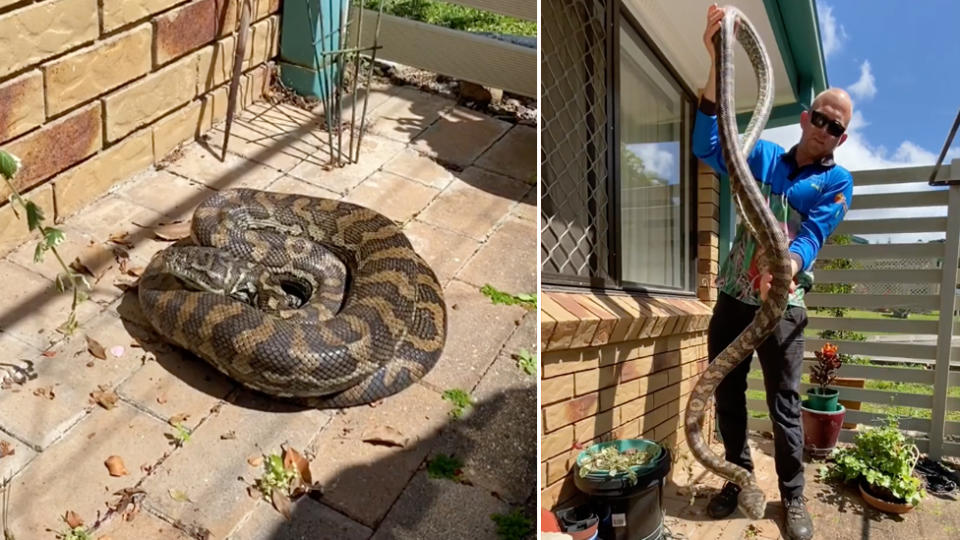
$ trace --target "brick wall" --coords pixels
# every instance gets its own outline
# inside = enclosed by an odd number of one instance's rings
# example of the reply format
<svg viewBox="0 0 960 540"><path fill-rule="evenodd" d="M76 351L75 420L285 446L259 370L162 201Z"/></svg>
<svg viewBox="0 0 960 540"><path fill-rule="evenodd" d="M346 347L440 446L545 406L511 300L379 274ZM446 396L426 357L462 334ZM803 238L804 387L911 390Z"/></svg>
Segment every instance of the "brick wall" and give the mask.
<svg viewBox="0 0 960 540"><path fill-rule="evenodd" d="M703 164L698 175L698 299L689 298L603 294L592 292L543 292L541 296L541 506L552 510L578 494L570 471L577 454L589 445L607 440L639 437L655 440L677 452L687 452L682 423L686 399L707 363L706 331L717 294L713 284L718 264L718 180ZM712 413L705 424L712 425Z"/></svg>
<svg viewBox="0 0 960 540"><path fill-rule="evenodd" d="M240 0L0 0L0 147L22 158L22 168L15 179L16 188L42 206L50 217L63 218L105 193L116 182L165 158L178 144L201 135L226 116L227 80L232 74ZM261 96L271 77L270 59L278 55L280 0L254 0L253 22L247 44L239 102L245 107ZM0 253L4 253L31 237L24 223L18 221L6 201L10 191L4 184L0 189Z"/></svg>

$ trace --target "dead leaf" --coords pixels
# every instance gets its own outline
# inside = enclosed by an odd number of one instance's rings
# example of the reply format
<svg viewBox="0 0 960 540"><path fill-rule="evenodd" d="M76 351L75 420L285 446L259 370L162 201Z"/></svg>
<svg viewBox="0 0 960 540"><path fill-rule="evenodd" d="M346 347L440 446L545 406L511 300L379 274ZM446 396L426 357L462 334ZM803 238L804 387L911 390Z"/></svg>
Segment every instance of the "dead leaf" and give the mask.
<svg viewBox="0 0 960 540"><path fill-rule="evenodd" d="M106 350L104 346L96 340L90 337L91 336L86 336L87 348L88 352L95 357L99 359L106 359Z"/></svg>
<svg viewBox="0 0 960 540"><path fill-rule="evenodd" d="M110 475L116 477L128 474L124 464L122 458L113 454L105 460L105 465L108 469Z"/></svg>
<svg viewBox="0 0 960 540"><path fill-rule="evenodd" d="M41 353L44 357L51 358L56 356L57 352L58 351L52 350L48 350Z"/></svg>
<svg viewBox="0 0 960 540"><path fill-rule="evenodd" d="M100 245L94 244L85 248L83 252L70 263L69 267L74 270L80 273L84 273L94 278L97 283L103 276L114 265L107 263L113 259L113 254Z"/></svg>
<svg viewBox="0 0 960 540"><path fill-rule="evenodd" d="M155 236L161 240L174 241L189 237L190 235L190 221L177 221L158 226L154 230Z"/></svg>
<svg viewBox="0 0 960 540"><path fill-rule="evenodd" d="M274 489L272 492L272 502L274 507L288 520L291 518L290 499L278 489Z"/></svg>
<svg viewBox="0 0 960 540"><path fill-rule="evenodd" d="M125 271L126 274L133 277L140 277L143 273L145 269L143 266L138 266L136 267L128 267Z"/></svg>
<svg viewBox="0 0 960 540"><path fill-rule="evenodd" d="M5 440L0 440L0 458L6 457L15 454L15 450L10 442Z"/></svg>
<svg viewBox="0 0 960 540"><path fill-rule="evenodd" d="M233 430L230 431L220 435L220 439L223 440L232 440L236 439L236 432Z"/></svg>
<svg viewBox="0 0 960 540"><path fill-rule="evenodd" d="M84 523L83 519L72 510L68 510L63 518L67 525L72 529L82 526Z"/></svg>
<svg viewBox="0 0 960 540"><path fill-rule="evenodd" d="M287 448L284 450L283 463L285 469L295 468L299 473L300 478L304 484L312 484L312 477L308 461L298 452L292 448Z"/></svg>
<svg viewBox="0 0 960 540"><path fill-rule="evenodd" d="M85 364L87 368L88 367L94 367L95 364L93 360L89 361Z"/></svg>
<svg viewBox="0 0 960 540"><path fill-rule="evenodd" d="M173 489L169 489L168 492L170 497L174 500L178 502L193 502L186 493L180 490Z"/></svg>
<svg viewBox="0 0 960 540"><path fill-rule="evenodd" d="M32 393L36 396L43 397L52 400L56 397L53 389L53 385L48 386L36 388Z"/></svg>
<svg viewBox="0 0 960 540"><path fill-rule="evenodd" d="M361 437L362 441L370 444L387 446L404 447L409 443L409 437L405 436L402 432L388 425L381 425L365 430Z"/></svg>
<svg viewBox="0 0 960 540"><path fill-rule="evenodd" d="M106 409L109 410L116 406L118 399L118 397L116 393L108 388L103 386L99 386L97 391L91 392L90 395L94 402Z"/></svg>
<svg viewBox="0 0 960 540"><path fill-rule="evenodd" d="M167 402L167 398L165 393L160 393L156 398L157 403L160 404L164 404Z"/></svg>
<svg viewBox="0 0 960 540"><path fill-rule="evenodd" d="M117 233L113 233L109 236L108 241L116 244L124 246L128 248L133 248L134 246L133 242L128 239L129 233L130 232L125 231Z"/></svg>
<svg viewBox="0 0 960 540"><path fill-rule="evenodd" d="M263 458L260 454L256 456L252 456L247 459L248 464L253 467L259 467L263 462Z"/></svg>
<svg viewBox="0 0 960 540"><path fill-rule="evenodd" d="M113 284L115 287L123 291L126 291L135 288L138 284L138 278L127 275L119 275L114 279Z"/></svg>
<svg viewBox="0 0 960 540"><path fill-rule="evenodd" d="M180 413L171 417L168 422L170 425L175 427L179 424L181 424L187 420L188 420L190 415L187 413Z"/></svg>

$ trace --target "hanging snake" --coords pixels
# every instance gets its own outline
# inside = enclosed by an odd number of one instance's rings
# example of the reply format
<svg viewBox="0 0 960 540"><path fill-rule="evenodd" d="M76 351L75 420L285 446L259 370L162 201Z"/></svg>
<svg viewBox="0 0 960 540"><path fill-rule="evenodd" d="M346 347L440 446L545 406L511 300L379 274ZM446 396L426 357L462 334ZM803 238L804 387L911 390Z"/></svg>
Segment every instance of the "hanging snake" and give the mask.
<svg viewBox="0 0 960 540"><path fill-rule="evenodd" d="M435 275L393 220L369 209L342 201L246 189L220 191L197 206L191 224L191 245L172 245L154 255L141 277L138 294L143 313L157 332L169 341L201 357L227 376L254 390L318 407L345 407L369 403L398 392L424 376L436 364L446 340L446 315L442 289Z"/></svg>
<svg viewBox="0 0 960 540"><path fill-rule="evenodd" d="M715 35L719 138L737 206L748 230L758 242L762 266L766 267L773 277L767 299L762 302L750 324L714 360L703 373L692 391L688 400L685 417L685 432L688 445L695 458L707 469L739 486L738 506L749 518L758 519L764 516L766 501L753 473L714 454L704 441L702 431L705 409L718 384L743 360L748 358L777 325L786 307L792 273L785 235L769 208L753 176L746 160L769 117L773 99L773 82L770 61L765 48L750 21L737 9L727 5L720 29ZM734 38L742 44L755 71L758 85L758 98L741 144L737 130L734 88L733 42Z"/></svg>

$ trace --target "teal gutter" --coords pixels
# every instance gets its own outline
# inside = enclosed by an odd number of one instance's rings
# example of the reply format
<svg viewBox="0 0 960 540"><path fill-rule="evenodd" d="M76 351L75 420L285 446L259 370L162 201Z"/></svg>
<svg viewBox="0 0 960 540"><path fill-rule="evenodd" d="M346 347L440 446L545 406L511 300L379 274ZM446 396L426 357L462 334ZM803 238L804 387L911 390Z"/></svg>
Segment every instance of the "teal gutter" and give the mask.
<svg viewBox="0 0 960 540"><path fill-rule="evenodd" d="M797 123L801 112L809 108L815 95L829 87L817 12L814 0L764 0L764 5L795 99L793 103L783 104L773 108L766 127L770 128ZM734 218L728 178L721 174L720 182L719 235L719 257L722 262L728 254L734 235ZM751 112L738 114L737 120L741 131L746 128Z"/></svg>

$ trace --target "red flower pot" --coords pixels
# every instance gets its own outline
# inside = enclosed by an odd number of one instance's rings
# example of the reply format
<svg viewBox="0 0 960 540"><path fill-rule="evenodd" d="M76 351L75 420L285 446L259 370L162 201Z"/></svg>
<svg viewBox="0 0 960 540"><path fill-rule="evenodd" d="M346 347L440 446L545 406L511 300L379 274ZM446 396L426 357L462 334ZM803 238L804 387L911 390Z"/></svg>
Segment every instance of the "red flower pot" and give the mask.
<svg viewBox="0 0 960 540"><path fill-rule="evenodd" d="M805 400L801 406L804 437L804 448L811 457L820 458L828 456L836 445L845 415L845 408L838 404L839 410L835 411L821 411L808 408Z"/></svg>

